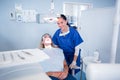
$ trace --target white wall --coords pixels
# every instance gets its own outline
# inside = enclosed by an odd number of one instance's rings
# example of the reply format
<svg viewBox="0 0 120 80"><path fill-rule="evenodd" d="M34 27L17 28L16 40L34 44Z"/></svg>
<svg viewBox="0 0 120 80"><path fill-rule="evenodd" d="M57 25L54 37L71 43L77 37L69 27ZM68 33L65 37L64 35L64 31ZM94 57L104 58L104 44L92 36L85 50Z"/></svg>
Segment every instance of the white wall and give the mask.
<svg viewBox="0 0 120 80"><path fill-rule="evenodd" d="M110 7L111 8L96 8L88 10L83 12L81 18L81 28L80 32L83 37L84 41L83 45L82 45L84 52L88 55L93 55L93 53L96 49L98 50L100 54L100 58L102 62L109 62L110 56L111 43L113 30L113 22L115 9Z"/></svg>

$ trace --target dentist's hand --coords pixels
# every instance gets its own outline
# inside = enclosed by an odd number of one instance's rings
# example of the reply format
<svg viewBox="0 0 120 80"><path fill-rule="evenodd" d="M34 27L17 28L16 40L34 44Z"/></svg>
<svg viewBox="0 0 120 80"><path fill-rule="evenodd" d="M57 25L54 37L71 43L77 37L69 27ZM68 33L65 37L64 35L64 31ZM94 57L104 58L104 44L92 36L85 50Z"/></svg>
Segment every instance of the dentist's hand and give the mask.
<svg viewBox="0 0 120 80"><path fill-rule="evenodd" d="M76 67L76 61L74 61L70 64L69 68L70 66L71 69Z"/></svg>

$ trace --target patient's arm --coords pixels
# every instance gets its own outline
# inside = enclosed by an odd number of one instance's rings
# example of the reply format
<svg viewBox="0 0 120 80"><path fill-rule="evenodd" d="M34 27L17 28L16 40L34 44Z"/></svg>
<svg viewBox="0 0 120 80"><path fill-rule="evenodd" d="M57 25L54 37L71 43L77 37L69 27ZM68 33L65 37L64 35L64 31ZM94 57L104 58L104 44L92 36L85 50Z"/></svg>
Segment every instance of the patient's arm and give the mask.
<svg viewBox="0 0 120 80"><path fill-rule="evenodd" d="M60 79L65 79L67 77L69 68L68 67L66 61L64 59L64 63L62 64L64 64L64 68L63 71L51 72L47 72L48 77L49 76L53 76Z"/></svg>

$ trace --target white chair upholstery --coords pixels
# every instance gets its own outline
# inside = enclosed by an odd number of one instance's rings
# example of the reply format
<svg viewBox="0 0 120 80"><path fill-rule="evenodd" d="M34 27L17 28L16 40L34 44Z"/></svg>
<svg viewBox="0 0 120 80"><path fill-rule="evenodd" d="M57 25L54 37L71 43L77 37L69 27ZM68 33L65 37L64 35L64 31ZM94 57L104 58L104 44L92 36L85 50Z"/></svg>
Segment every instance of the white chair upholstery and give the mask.
<svg viewBox="0 0 120 80"><path fill-rule="evenodd" d="M90 64L87 66L86 73L86 79L89 80L120 80L120 64L109 64L101 63L99 64Z"/></svg>

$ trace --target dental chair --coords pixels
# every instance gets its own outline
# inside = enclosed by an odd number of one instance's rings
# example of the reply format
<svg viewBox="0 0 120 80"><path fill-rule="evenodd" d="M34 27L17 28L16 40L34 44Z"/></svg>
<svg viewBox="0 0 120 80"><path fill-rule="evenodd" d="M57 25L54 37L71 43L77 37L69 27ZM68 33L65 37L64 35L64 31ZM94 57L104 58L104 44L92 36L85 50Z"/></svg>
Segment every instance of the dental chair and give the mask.
<svg viewBox="0 0 120 80"><path fill-rule="evenodd" d="M94 64L90 64L87 66L86 73L86 79L89 80L120 80L120 64L105 63L100 63L98 64L92 63Z"/></svg>
<svg viewBox="0 0 120 80"><path fill-rule="evenodd" d="M74 76L79 80L83 80L82 76L85 77L85 76L83 72L83 61L81 57L81 49L79 49L80 61L81 65L80 63L80 68L79 66L75 66L72 70L72 75ZM79 72L75 74L75 70L77 69L81 69L80 70ZM78 79L79 76L80 79Z"/></svg>

